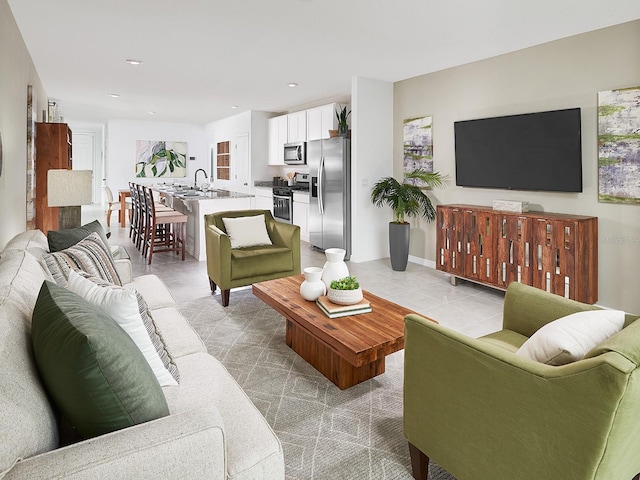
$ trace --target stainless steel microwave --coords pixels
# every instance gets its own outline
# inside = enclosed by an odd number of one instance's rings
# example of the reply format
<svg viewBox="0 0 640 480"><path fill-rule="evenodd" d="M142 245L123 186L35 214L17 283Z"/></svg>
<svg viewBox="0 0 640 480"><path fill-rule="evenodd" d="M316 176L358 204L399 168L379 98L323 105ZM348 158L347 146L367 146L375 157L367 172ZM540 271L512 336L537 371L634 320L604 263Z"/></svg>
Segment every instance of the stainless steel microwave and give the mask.
<svg viewBox="0 0 640 480"><path fill-rule="evenodd" d="M293 143L288 143L284 145L284 160L285 164L290 165L306 165L306 142L297 142Z"/></svg>

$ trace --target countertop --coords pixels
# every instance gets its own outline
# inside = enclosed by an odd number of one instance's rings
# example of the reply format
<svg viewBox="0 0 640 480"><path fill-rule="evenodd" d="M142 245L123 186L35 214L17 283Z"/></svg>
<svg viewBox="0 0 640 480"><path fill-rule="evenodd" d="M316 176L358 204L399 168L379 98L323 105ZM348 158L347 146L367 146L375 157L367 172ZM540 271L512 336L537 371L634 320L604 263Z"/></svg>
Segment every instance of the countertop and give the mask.
<svg viewBox="0 0 640 480"><path fill-rule="evenodd" d="M231 191L218 189L204 191L192 189L188 190L177 190L173 188L158 188L157 191L185 200L198 200L221 199L243 198L254 197L254 195Z"/></svg>

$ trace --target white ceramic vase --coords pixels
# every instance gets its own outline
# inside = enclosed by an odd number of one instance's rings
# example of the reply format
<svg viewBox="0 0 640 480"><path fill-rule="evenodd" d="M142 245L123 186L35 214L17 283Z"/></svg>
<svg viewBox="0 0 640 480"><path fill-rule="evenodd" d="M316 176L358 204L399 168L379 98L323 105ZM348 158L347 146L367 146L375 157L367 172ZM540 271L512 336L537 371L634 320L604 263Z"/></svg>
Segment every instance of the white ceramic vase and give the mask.
<svg viewBox="0 0 640 480"><path fill-rule="evenodd" d="M328 291L330 287L331 281L343 278L349 276L349 271L344 259L346 252L344 249L336 248L330 248L325 250L327 260L324 265L322 275L322 279Z"/></svg>
<svg viewBox="0 0 640 480"><path fill-rule="evenodd" d="M305 300L314 301L319 297L326 294L326 287L321 278L322 277L323 269L319 267L306 267L303 271L305 278L300 287L300 294Z"/></svg>

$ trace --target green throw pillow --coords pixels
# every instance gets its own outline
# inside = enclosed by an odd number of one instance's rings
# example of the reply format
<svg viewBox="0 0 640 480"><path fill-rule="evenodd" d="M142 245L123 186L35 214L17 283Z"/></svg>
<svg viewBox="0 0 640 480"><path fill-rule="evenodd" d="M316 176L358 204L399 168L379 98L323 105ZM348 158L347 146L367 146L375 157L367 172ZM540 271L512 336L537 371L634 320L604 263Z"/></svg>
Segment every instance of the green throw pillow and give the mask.
<svg viewBox="0 0 640 480"><path fill-rule="evenodd" d="M99 234L105 245L109 245L106 235L102 226L98 219L79 227L59 230L50 230L47 234L48 243L50 252L57 252L68 248L76 244L94 232Z"/></svg>
<svg viewBox="0 0 640 480"><path fill-rule="evenodd" d="M82 437L89 438L165 416L170 413L161 388L151 368L138 348L124 330L98 308L74 293L46 280L42 286L34 309L32 321L32 340L37 366L46 388L55 405Z"/></svg>

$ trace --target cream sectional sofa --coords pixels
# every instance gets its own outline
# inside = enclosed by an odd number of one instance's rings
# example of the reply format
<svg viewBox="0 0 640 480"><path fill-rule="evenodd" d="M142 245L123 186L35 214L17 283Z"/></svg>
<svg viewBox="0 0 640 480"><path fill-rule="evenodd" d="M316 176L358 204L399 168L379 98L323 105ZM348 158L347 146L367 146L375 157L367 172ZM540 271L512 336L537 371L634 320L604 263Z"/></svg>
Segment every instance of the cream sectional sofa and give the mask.
<svg viewBox="0 0 640 480"><path fill-rule="evenodd" d="M175 299L157 276L149 275L132 278L129 260L117 260L116 265L123 284L131 284L144 297L180 372L180 385L162 387L170 412L168 416L62 447L60 447L56 413L46 394L35 364L30 338L31 316L42 282L53 279L41 258L48 249L47 239L39 230L19 234L9 242L0 255L0 392L0 479L130 479L184 478L189 479L284 479L284 462L281 444L266 421L220 362L208 354L200 338L177 309Z"/></svg>

